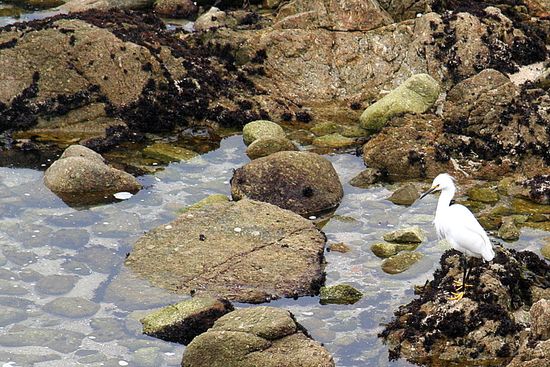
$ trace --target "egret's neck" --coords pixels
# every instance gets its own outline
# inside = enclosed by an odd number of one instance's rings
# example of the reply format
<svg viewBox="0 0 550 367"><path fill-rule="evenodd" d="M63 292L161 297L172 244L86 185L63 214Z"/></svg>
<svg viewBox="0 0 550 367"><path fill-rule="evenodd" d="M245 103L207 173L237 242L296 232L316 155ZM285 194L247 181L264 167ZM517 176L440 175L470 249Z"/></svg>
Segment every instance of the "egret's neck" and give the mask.
<svg viewBox="0 0 550 367"><path fill-rule="evenodd" d="M436 212L436 217L438 213L442 213L445 210L449 208L451 201L453 198L455 194L456 189L453 187L449 187L451 188L446 188L442 190L438 201Z"/></svg>

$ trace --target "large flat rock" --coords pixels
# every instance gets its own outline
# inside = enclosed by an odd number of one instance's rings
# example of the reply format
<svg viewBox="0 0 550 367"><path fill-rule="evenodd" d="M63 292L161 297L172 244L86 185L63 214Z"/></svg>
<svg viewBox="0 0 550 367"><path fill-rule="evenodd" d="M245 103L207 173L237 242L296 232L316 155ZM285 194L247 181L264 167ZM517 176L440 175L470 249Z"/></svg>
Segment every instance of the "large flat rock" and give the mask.
<svg viewBox="0 0 550 367"><path fill-rule="evenodd" d="M241 302L259 303L272 299L316 294L322 279L322 262L325 239L322 233L309 221L293 213L270 204L247 200L215 204L183 214L170 224L161 226L148 233L138 240L125 263L136 273L148 279L152 284L180 293L206 293Z"/></svg>

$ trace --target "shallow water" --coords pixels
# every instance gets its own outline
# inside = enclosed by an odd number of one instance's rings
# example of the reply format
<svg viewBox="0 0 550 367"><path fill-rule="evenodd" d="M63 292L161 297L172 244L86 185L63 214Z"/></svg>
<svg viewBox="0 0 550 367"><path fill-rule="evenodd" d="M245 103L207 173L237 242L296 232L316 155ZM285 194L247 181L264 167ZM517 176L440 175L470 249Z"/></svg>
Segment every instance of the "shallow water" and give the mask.
<svg viewBox="0 0 550 367"><path fill-rule="evenodd" d="M183 298L149 286L143 281L134 278L123 265L125 255L142 232L175 219L177 210L214 193L229 194L232 170L248 162L241 136L233 136L223 140L220 148L186 162L174 163L152 176L139 177L146 188L127 201L77 211L69 207L42 185L43 172L26 169L0 168L0 365L16 366L33 365L38 367L55 366L179 366L184 347L141 335L141 324L137 321L147 310L177 301ZM437 242L431 223L436 197L430 197L410 207L397 206L386 200L393 188L380 186L365 190L350 186L346 183L364 168L361 158L351 155L327 156L334 165L344 186L345 196L335 215L323 228L329 243L344 242L352 248L349 253L326 252L327 285L348 283L365 293L364 298L354 305L320 305L317 297L274 301L271 305L287 308L295 314L298 321L333 354L337 366L410 366L406 361L388 362L387 350L377 337L382 324L390 320L395 309L413 298L413 284L423 284L431 275L446 245ZM398 275L388 275L380 270L381 261L369 251L370 245L382 239L383 233L407 225L419 225L429 233L428 240L417 249L426 256L410 270ZM90 315L74 318L58 315L49 302L66 297L79 297L80 308L91 307ZM523 228L521 238L510 247L536 250L545 232ZM84 304L82 299L92 300L94 304Z"/></svg>

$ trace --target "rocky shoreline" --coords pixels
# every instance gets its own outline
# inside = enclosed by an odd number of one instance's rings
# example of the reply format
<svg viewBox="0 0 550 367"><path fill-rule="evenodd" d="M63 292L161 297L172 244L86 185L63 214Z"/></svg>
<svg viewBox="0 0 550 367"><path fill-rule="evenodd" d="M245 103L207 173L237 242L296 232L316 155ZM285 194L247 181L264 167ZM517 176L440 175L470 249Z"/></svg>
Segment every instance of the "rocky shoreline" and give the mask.
<svg viewBox="0 0 550 367"><path fill-rule="evenodd" d="M424 180L448 171L467 187L458 199L471 209L490 233L512 244L526 227L550 232L550 97L548 91L549 6L541 1L393 1L323 0L220 2L169 0L103 1L71 0L45 4L24 4L29 7L53 7L69 13L0 28L0 162L23 167L45 168L44 185L67 204L87 214L94 206L125 201L153 187L141 175L159 173L172 162L201 160L200 154L217 147L223 137L242 131L248 162L233 168L232 178L223 184L232 196L213 195L182 209L176 219L155 218L148 232L117 246L128 250L123 260L94 265L104 274L109 264L122 268L92 300L71 296L54 299L43 306L44 312L62 317L87 318L101 311L95 300L101 299L127 311L142 301L148 308L175 302L140 318L145 335L186 345L181 366L335 366L336 362L322 343L314 340L291 312L280 307L235 307L230 302L257 304L281 299L320 295L320 305L338 304L350 311L366 296L349 284L327 284L325 248L346 253L354 248L342 242L329 244L323 228L346 197L340 175L324 153L356 153L368 168L350 181L353 186L365 188L403 182L387 199L397 206L414 206ZM399 308L379 336L388 344L390 361L400 358L423 365L466 364L546 366L548 362L548 303L550 287L549 244L541 249L542 258L530 251L520 251L498 244L495 261L477 264L471 274L473 286L460 302L447 299L461 270L457 252L445 251L431 280L416 288L417 298ZM420 246L431 239L415 224L427 218L417 216L368 244L371 266L398 279L415 267L424 266L431 273ZM36 275L37 292L52 296L68 294L77 284L77 275ZM47 237L56 247L82 246L84 263L92 261L100 247L88 245L90 234L71 228L67 245L48 232ZM38 329L16 325L0 337L0 345L34 345L31 336L50 338ZM61 344L46 345L60 354L76 351L85 334L67 330ZM3 259L24 267L41 259L30 251ZM27 320L26 314L8 311L7 325ZM159 17L190 18L180 28ZM120 228L137 222L129 215L114 220ZM118 237L117 229L97 230L97 236ZM125 299L124 287L136 287L135 299ZM4 284L0 294L24 295ZM141 299L141 281L148 283L146 301ZM26 238L25 246L41 246L33 236ZM90 327L100 329L106 326L98 318ZM154 299L168 289L170 297ZM368 333L377 328L367 322ZM106 247L102 258L112 256Z"/></svg>

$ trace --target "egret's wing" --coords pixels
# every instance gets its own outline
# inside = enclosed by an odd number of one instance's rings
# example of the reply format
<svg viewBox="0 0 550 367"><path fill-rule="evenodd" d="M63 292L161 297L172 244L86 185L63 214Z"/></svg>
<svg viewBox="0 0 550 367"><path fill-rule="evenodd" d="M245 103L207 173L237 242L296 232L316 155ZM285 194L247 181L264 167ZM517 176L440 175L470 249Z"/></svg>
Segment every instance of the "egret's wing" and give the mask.
<svg viewBox="0 0 550 367"><path fill-rule="evenodd" d="M485 231L470 210L461 205L455 204L450 207L449 210L453 223L450 227L453 236L458 244L473 253L481 255L485 260L490 261L494 256L492 245Z"/></svg>

